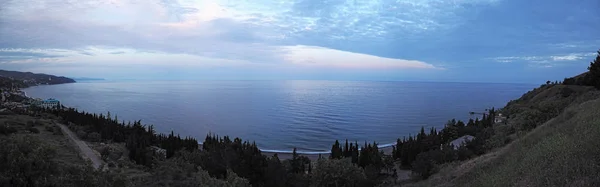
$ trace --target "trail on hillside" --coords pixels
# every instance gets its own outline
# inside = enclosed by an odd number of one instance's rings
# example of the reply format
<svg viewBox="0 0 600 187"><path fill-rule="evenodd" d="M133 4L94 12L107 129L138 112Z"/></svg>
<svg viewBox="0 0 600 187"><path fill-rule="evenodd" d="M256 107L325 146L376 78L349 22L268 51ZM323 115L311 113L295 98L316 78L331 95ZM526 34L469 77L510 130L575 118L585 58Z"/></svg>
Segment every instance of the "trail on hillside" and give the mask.
<svg viewBox="0 0 600 187"><path fill-rule="evenodd" d="M58 123L56 123L61 129L63 133L67 135L77 146L79 149L81 154L84 159L88 159L92 161L92 165L95 169L99 169L104 163L100 157L94 153L94 152L85 142L81 140L69 129L65 125ZM105 169L107 168L102 168Z"/></svg>

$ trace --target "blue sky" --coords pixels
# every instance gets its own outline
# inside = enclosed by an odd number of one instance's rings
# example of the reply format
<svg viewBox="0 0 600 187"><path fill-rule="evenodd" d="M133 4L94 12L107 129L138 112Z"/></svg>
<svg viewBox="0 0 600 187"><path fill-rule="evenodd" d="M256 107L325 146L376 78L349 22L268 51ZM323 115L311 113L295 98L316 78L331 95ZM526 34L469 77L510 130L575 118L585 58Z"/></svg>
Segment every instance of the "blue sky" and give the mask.
<svg viewBox="0 0 600 187"><path fill-rule="evenodd" d="M600 47L600 0L563 1L553 0L400 0L393 1L319 0L89 0L5 0L0 2L0 69L39 72L75 77L100 77L110 79L318 79L335 80L379 80L542 83L546 80L558 80L583 72Z"/></svg>

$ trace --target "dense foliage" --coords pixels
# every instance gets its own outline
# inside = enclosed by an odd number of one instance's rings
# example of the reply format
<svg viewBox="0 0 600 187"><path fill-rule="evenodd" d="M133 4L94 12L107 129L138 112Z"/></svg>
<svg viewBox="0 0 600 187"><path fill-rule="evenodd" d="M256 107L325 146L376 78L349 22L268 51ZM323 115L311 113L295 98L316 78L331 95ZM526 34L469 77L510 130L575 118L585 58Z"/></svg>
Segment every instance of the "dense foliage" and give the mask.
<svg viewBox="0 0 600 187"><path fill-rule="evenodd" d="M191 169L185 170L188 176L199 175L204 171L214 178L226 180L233 175L246 179L253 186L306 186L311 185L314 177L324 177L317 174L312 174L312 164L308 158L297 154L295 149L291 160L280 161L276 154L272 159L264 156L256 144L236 138L232 139L227 136L221 137L214 135L208 135L202 145L202 151L198 150L198 142L193 138L182 138L172 132L168 135L154 132L153 126L143 126L139 120L132 123L119 122L117 117L112 118L109 112L106 116L80 112L74 109L50 110L45 111L61 117L66 122L72 123L73 128L85 127L83 137L93 141L104 140L116 142L125 142L129 153L129 158L136 163L153 168L159 167L163 161L159 161L151 146L155 146L165 149L168 163L186 162ZM379 183L382 170L389 167L391 159L398 159L403 167L411 168L425 178L435 171L435 165L459 159L459 155L469 157L475 154L482 154L486 151L485 141L494 134L490 127L494 119L495 112L492 108L481 120L471 120L466 124L461 121L452 120L439 132L432 128L428 134L422 129L418 135L398 140L397 144L393 149L393 155L386 160L377 143L365 143L361 148L357 142L350 144L347 140L343 146L337 140L332 147L330 158L332 163L336 160L347 158L348 162L359 168L365 176L366 180L361 183L362 186L374 186ZM440 149L441 146L463 135L470 135L478 137L467 145L467 150L458 153L451 149ZM181 159L177 162L169 162L175 159Z"/></svg>
<svg viewBox="0 0 600 187"><path fill-rule="evenodd" d="M0 144L2 147L0 150L0 186L87 186L91 187L96 186L128 186L130 185L124 178L113 173L96 171L90 166L82 166L60 163L55 160L57 154L56 150L40 141L40 140L33 136L15 137L10 138L0 137Z"/></svg>
<svg viewBox="0 0 600 187"><path fill-rule="evenodd" d="M422 178L426 178L435 172L435 166L441 164L459 159L464 160L475 154L479 155L484 153L491 148L486 145L488 141L494 134L492 126L495 119L496 112L493 108L483 115L482 120L477 119L473 120L469 120L467 124L461 121L452 120L448 122L442 130L439 132L433 127L427 135L424 128L415 136L410 136L407 138L397 140L397 144L393 149L393 158L399 160L402 166L406 168L410 168ZM466 135L477 137L471 141L468 141L465 146L457 149L448 145L452 141Z"/></svg>
<svg viewBox="0 0 600 187"><path fill-rule="evenodd" d="M166 150L167 154L167 158L171 157L177 151L182 149L189 150L193 150L198 148L198 142L196 139L189 137L182 138L178 135L171 134L167 135L159 133L155 133L153 126L144 127L139 120L132 123L119 122L117 118L112 119L109 112L106 117L102 114L98 115L78 111L73 108L61 110L52 110L40 109L51 113L61 117L65 121L74 124L72 128L83 127L85 134L83 138L89 138L88 134L96 133L100 134L100 139L105 140L109 140L115 142L125 142L126 146L129 151L129 158L138 164L149 166L153 165L154 151L150 146L157 146Z"/></svg>
<svg viewBox="0 0 600 187"><path fill-rule="evenodd" d="M319 159L317 163L317 167L312 175L311 182L311 186L318 187L351 187L368 186L366 177L363 169L354 164L348 159L335 159L328 161L324 159Z"/></svg>

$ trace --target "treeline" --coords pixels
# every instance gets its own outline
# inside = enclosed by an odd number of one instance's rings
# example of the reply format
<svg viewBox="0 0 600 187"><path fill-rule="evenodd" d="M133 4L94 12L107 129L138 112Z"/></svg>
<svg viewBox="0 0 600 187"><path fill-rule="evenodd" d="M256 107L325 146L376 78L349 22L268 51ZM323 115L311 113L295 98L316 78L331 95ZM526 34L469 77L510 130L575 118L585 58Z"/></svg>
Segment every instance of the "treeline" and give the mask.
<svg viewBox="0 0 600 187"><path fill-rule="evenodd" d="M63 110L35 108L37 112L48 113L58 116L75 128L82 128L87 132L81 137L90 141L101 141L124 142L129 153L129 159L136 163L147 167L152 174L160 177L144 177L135 181L136 184L155 186L159 184L170 185L191 185L200 182L198 176L206 179L203 173L207 173L212 181L234 183L244 184L243 179L247 180L250 185L256 187L273 187L288 186L293 187L316 186L323 184L348 184L344 186L374 186L380 182L377 177L367 178L365 171L370 171L378 176L381 165L381 153L377 152L377 144L365 145L366 149L360 150L360 157L353 162L358 164L362 167L354 167L352 162L321 159L317 162L323 167L314 166L308 157L297 154L294 148L291 159L281 161L276 153L273 157L265 157L254 142L243 141L239 138L232 139L227 136L208 135L200 148L196 139L187 137L182 138L172 132L168 135L156 133L152 126L143 126L139 120L132 123L119 122L117 117L111 117L110 112L106 115L81 112L71 108ZM154 150L154 146L166 149L166 159L162 159ZM313 166L318 168L313 171Z"/></svg>
<svg viewBox="0 0 600 187"><path fill-rule="evenodd" d="M496 112L493 108L488 111L488 113L483 115L482 120L476 118L475 120L471 119L466 123L454 119L445 124L444 128L438 132L435 128L431 128L429 134L426 133L424 128L415 136L409 136L408 138L398 139L396 145L393 150L393 157L401 161L402 166L410 168L412 163L416 160L418 154L429 151L442 149L444 144L445 145L456 139L468 135L476 137L469 145L474 153L482 154L485 151L481 145L483 143L481 140L489 136L485 134L484 130L493 125L495 118Z"/></svg>
<svg viewBox="0 0 600 187"><path fill-rule="evenodd" d="M265 157L254 142L243 141L239 138L231 139L228 136L220 137L208 134L203 144L203 148L195 160L196 165L206 170L212 176L221 179L227 178L227 171L231 170L241 177L248 179L253 186L309 186L309 175L312 169L311 161L306 157L298 155L294 148L292 159L281 162L276 154L272 158Z"/></svg>
<svg viewBox="0 0 600 187"><path fill-rule="evenodd" d="M576 85L589 86L593 86L597 88L598 89L600 89L600 51L599 49L597 57L593 60L595 61L590 62L590 66L588 66L588 72L578 76L570 78L565 78L563 82L564 85Z"/></svg>
<svg viewBox="0 0 600 187"><path fill-rule="evenodd" d="M366 177L371 181L376 181L385 165L386 164L383 152L379 150L377 142L369 143L364 142L364 146L360 147L357 142L353 143L349 143L347 139L344 146L340 145L339 141L336 140L331 149L330 159L341 159L345 158L349 159L352 163L357 165L361 168L365 170Z"/></svg>
<svg viewBox="0 0 600 187"><path fill-rule="evenodd" d="M392 149L392 159L400 162L401 167L409 169L418 174L424 179L428 177L435 172L436 167L440 164L457 160L465 160L470 158L475 155L481 155L493 147L488 144L488 140L494 136L494 131L492 127L494 123L497 111L493 108L483 114L482 119L476 118L475 120L471 119L466 123L454 119L449 121L442 130L438 132L435 128L431 128L427 134L423 126L420 132L415 136L408 136L408 138L398 139L396 144ZM340 145L338 140L332 146L330 158L335 159L348 158L355 164L366 170L367 178L372 179L376 178L383 168L387 166L389 161L383 158L383 152L379 151L377 143L370 144L366 144L360 149L357 143L350 143L346 140L345 145ZM457 147L449 146L450 142L466 135L476 137L471 141L467 141L464 146Z"/></svg>
<svg viewBox="0 0 600 187"><path fill-rule="evenodd" d="M435 173L438 165L457 160L465 160L470 158L475 155L479 155L483 154L491 148L485 144L494 134L493 125L495 120L496 110L493 108L483 115L481 120L477 119L471 119L466 123L454 119L448 122L442 130L439 132L433 127L427 135L423 127L417 136L409 136L408 138L398 139L393 151L393 158L400 160L401 166L410 169L424 179ZM464 142L467 144L456 147L449 144L453 141L466 135L474 136L472 140Z"/></svg>
<svg viewBox="0 0 600 187"><path fill-rule="evenodd" d="M156 146L166 150L166 157L170 158L178 151L183 149L188 150L193 150L198 149L198 141L191 137L186 137L182 138L178 135L171 134L167 135L155 132L152 126L144 127L139 120L132 123L119 122L117 116L113 119L109 113L105 117L102 113L100 115L77 111L76 109L71 108L60 110L45 109L41 108L39 110L53 114L60 117L66 122L71 123L78 127L82 127L87 134L85 138L104 141L125 142L129 153L129 158L136 163L142 165L151 166L155 157L156 151L150 146Z"/></svg>
<svg viewBox="0 0 600 187"><path fill-rule="evenodd" d="M129 152L129 159L140 165L144 165L153 168L156 164L161 162L152 146L156 146L165 149L167 160L177 159L189 164L195 168L189 172L200 172L204 170L213 178L227 180L233 175L247 179L252 186L306 186L323 183L332 179L318 175L334 172L345 172L337 170L344 168L333 167L327 172L313 173L313 164L307 157L298 155L294 149L292 159L281 161L277 155L270 157L264 156L254 142L243 141L239 138L232 139L227 136L221 137L209 134L205 139L200 150L196 139L188 137L183 138L172 132L168 135L155 132L153 126L143 126L140 121L126 123L120 122L116 116L86 113L71 108L62 110L38 109L60 117L65 121L85 128L88 138L96 136L103 141L124 142ZM424 127L419 134L398 140L390 158L386 156L380 151L377 143L366 143L361 147L357 142L351 143L346 140L343 146L338 140L333 144L330 156L330 161L319 162L328 165L336 160L347 160L349 165L343 167L347 169L352 168L354 164L359 169L351 173L360 179L360 183L355 186L374 186L382 182L382 178L387 177L381 172L393 166L392 160L398 160L403 167L412 169L416 173L425 178L434 173L437 165L450 161L467 159L474 155L485 153L490 147L485 145L489 138L494 135L492 125L497 111L491 109L480 119L470 120L466 123L454 120L449 121L440 132L433 128L426 133ZM449 142L464 135L469 135L477 137L456 151L453 147L447 146ZM344 178L337 182L355 180L348 178Z"/></svg>

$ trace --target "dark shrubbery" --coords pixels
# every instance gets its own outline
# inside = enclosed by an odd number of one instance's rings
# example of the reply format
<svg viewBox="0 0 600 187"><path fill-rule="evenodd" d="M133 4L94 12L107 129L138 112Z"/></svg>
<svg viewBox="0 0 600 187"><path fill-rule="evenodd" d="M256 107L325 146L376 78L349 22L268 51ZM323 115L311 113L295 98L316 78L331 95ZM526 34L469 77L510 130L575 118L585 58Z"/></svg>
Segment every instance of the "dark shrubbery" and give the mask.
<svg viewBox="0 0 600 187"><path fill-rule="evenodd" d="M29 127L28 130L29 132L37 134L40 133L39 129L38 129L34 127Z"/></svg>
<svg viewBox="0 0 600 187"><path fill-rule="evenodd" d="M88 186L92 187L97 186L129 186L129 183L123 178L115 174L97 171L88 166L84 167L61 164L55 161L56 151L48 146L45 146L41 141L34 137L30 136L11 138L12 139L0 138L0 144L2 147L0 151L0 186Z"/></svg>
<svg viewBox="0 0 600 187"><path fill-rule="evenodd" d="M17 129L6 124L4 125L0 125L0 134L7 135L17 132Z"/></svg>
<svg viewBox="0 0 600 187"><path fill-rule="evenodd" d="M359 167L351 162L351 159L336 159L330 160L318 159L317 166L311 176L311 186L317 187L340 186L353 187L368 186L365 173L362 168Z"/></svg>

